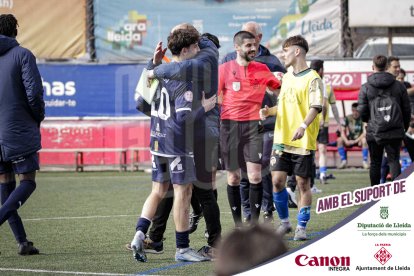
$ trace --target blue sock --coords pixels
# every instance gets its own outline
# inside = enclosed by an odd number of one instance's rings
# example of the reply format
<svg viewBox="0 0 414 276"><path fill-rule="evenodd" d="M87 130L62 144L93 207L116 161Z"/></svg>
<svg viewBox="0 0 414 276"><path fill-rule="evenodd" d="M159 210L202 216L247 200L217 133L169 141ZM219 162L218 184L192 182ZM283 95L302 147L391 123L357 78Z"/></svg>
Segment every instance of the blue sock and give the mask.
<svg viewBox="0 0 414 276"><path fill-rule="evenodd" d="M18 211L13 211L9 218L8 217L8 222L17 242L22 243L27 241L26 234L22 221L20 217L17 212ZM16 186L16 182L12 180L12 182L5 183L1 183L0 186L0 199L2 206L6 201L9 197L11 193L15 190Z"/></svg>
<svg viewBox="0 0 414 276"><path fill-rule="evenodd" d="M176 231L176 248L188 248L189 246L189 231L179 232Z"/></svg>
<svg viewBox="0 0 414 276"><path fill-rule="evenodd" d="M327 167L325 166L321 167L320 168L320 174L323 174L321 173L326 174L327 170Z"/></svg>
<svg viewBox="0 0 414 276"><path fill-rule="evenodd" d="M363 161L367 161L368 159L368 151L369 153L368 148L363 148L362 151Z"/></svg>
<svg viewBox="0 0 414 276"><path fill-rule="evenodd" d="M140 217L138 220L136 227L136 231L140 231L144 233L145 235L148 231L149 227L151 223L151 221L144 217Z"/></svg>
<svg viewBox="0 0 414 276"><path fill-rule="evenodd" d="M11 216L16 212L19 207L23 205L33 192L36 188L36 182L29 180L22 180L19 185L9 196L5 202L0 209L0 226Z"/></svg>
<svg viewBox="0 0 414 276"><path fill-rule="evenodd" d="M282 191L278 192L273 192L273 200L280 219L286 219L289 217L288 202L288 193L285 187Z"/></svg>
<svg viewBox="0 0 414 276"><path fill-rule="evenodd" d="M337 149L340 156L341 161L348 159L346 157L346 152L344 147L338 147L338 149Z"/></svg>
<svg viewBox="0 0 414 276"><path fill-rule="evenodd" d="M307 224L310 219L310 206L305 206L300 209L297 216L298 226L304 228L305 228Z"/></svg>

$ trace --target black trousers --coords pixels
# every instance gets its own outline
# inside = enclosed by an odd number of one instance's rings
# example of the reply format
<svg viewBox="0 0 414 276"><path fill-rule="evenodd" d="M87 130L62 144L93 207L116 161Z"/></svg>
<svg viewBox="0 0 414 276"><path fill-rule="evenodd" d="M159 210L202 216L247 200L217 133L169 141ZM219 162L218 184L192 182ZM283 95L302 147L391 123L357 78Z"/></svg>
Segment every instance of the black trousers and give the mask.
<svg viewBox="0 0 414 276"><path fill-rule="evenodd" d="M401 173L401 169L399 161L400 157L400 150L402 139L395 139L387 141L386 143L380 145L373 141L367 141L368 145L371 162L370 169L370 176L371 186L380 184L381 174L381 166L383 155L384 149L386 151L392 179L393 180Z"/></svg>
<svg viewBox="0 0 414 276"><path fill-rule="evenodd" d="M217 153L214 151L218 151L217 145L218 141L213 139L208 141L199 137L195 146L194 147L194 159L196 170L197 181L194 183L193 196L196 196L200 203L206 223L207 231L209 235L207 243L211 246L215 246L216 242L221 238L221 232L220 211L212 189L212 166L216 164ZM161 202L158 207L151 226L149 233L151 240L158 242L162 240L166 227L167 221L173 205L173 197L166 197Z"/></svg>
<svg viewBox="0 0 414 276"><path fill-rule="evenodd" d="M404 138L404 143L407 150L412 161L414 161L414 140L412 139L411 139L405 135Z"/></svg>

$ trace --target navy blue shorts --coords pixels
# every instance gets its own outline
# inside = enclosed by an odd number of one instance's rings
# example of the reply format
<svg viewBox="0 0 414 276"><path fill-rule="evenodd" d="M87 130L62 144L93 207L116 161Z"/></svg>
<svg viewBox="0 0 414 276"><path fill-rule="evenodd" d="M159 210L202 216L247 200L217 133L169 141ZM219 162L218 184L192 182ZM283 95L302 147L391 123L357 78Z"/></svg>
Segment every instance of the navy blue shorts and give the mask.
<svg viewBox="0 0 414 276"><path fill-rule="evenodd" d="M0 174L10 173L13 172L16 174L23 174L33 172L39 170L39 160L38 155L37 153L33 153L33 154L16 159L11 161L4 162L2 161L0 156Z"/></svg>
<svg viewBox="0 0 414 276"><path fill-rule="evenodd" d="M196 181L195 166L193 157L183 156L171 157L167 157L152 155L152 181L157 182L165 182L169 181L173 184L187 184L192 183Z"/></svg>

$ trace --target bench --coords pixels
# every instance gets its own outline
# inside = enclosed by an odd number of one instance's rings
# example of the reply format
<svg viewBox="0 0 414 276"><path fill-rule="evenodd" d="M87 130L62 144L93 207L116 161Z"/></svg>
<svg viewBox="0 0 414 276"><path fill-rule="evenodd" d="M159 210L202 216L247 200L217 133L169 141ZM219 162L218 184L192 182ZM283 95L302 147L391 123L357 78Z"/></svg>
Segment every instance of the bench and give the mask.
<svg viewBox="0 0 414 276"><path fill-rule="evenodd" d="M334 164L335 167L337 167L337 160L336 156L337 152L338 151L337 146L327 146L327 153L331 152L333 156ZM352 151L353 152L361 151L362 153L362 147L356 146L352 146L354 147L345 147L345 150L348 152Z"/></svg>
<svg viewBox="0 0 414 276"><path fill-rule="evenodd" d="M127 152L131 149L133 153L131 156L131 160L132 168L138 169L139 156L138 155L140 150L148 150L148 148L142 147L136 148L85 148L57 149L59 148L53 149L44 149L40 150L40 153L74 153L75 163L75 168L76 172L83 172L86 165L84 161L84 153L98 153L111 152L115 152L119 153L119 161L120 171L127 171Z"/></svg>

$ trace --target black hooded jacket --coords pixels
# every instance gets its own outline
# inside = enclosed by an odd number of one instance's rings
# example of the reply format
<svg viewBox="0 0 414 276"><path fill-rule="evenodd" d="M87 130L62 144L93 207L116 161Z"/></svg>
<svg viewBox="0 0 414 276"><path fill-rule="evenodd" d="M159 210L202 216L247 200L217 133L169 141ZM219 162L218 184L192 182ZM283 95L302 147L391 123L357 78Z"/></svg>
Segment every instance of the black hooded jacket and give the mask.
<svg viewBox="0 0 414 276"><path fill-rule="evenodd" d="M0 35L0 139L1 161L11 161L36 152L41 148L40 123L44 118L45 110L45 106L43 98L43 89L41 77L36 64L36 60L33 54L28 50L19 46L18 42L13 38Z"/></svg>
<svg viewBox="0 0 414 276"><path fill-rule="evenodd" d="M401 129L395 129L383 134L386 137L379 137L385 141L391 139L388 137L397 137L401 136L401 140L404 136L404 133L408 128L410 120L410 105L406 88L401 82L397 81L393 75L387 72L377 72L368 77L367 83L363 84L359 93L358 106L358 110L361 116L363 122L368 122L367 133L367 141L372 141L377 140L374 136L372 123L370 116L370 104L377 96L380 90L386 90L391 92L391 95L399 105L401 109L403 121L401 125Z"/></svg>

